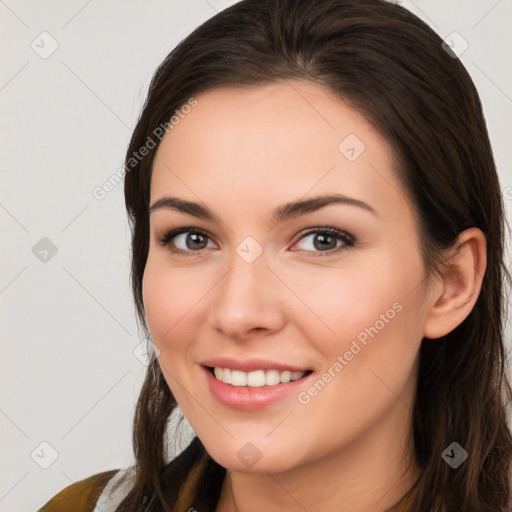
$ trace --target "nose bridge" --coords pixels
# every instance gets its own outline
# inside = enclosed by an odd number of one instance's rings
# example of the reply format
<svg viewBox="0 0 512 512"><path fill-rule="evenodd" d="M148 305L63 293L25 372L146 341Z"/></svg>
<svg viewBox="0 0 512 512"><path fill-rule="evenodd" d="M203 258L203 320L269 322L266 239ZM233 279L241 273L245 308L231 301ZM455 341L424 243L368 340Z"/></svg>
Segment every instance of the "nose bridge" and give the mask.
<svg viewBox="0 0 512 512"><path fill-rule="evenodd" d="M262 250L256 255L257 248L251 240L246 243L242 242L237 248L230 261L231 268L217 285L210 316L214 327L230 337L241 338L247 333L257 328L271 330L278 328L282 320L272 275L267 266L267 260Z"/></svg>

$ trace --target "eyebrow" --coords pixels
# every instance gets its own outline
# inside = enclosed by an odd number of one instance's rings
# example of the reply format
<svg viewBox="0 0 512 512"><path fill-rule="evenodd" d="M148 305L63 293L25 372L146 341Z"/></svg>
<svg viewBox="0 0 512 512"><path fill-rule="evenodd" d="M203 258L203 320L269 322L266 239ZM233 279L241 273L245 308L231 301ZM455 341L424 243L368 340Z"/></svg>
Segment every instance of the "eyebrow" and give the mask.
<svg viewBox="0 0 512 512"><path fill-rule="evenodd" d="M331 194L327 195L322 195L302 200L296 200L279 206L275 208L269 222L274 224L309 213L316 211L331 204L340 204L358 207L367 211L378 217L379 216L375 209L363 201L340 194ZM152 204L149 209L150 214L158 209L165 208L171 209L190 214L196 217L213 221L220 221L220 219L208 208L197 203L174 197L166 196L159 199Z"/></svg>

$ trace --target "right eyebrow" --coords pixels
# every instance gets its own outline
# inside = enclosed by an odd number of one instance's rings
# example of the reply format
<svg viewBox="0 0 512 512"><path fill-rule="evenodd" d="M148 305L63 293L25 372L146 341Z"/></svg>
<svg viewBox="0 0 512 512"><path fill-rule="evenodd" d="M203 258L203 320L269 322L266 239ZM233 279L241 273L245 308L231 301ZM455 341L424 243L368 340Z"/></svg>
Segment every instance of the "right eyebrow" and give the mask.
<svg viewBox="0 0 512 512"><path fill-rule="evenodd" d="M163 208L171 209L182 212L187 213L196 217L214 221L220 221L216 215L209 209L200 205L200 204L175 197L166 196L156 201L150 206L149 211L150 214L156 210Z"/></svg>

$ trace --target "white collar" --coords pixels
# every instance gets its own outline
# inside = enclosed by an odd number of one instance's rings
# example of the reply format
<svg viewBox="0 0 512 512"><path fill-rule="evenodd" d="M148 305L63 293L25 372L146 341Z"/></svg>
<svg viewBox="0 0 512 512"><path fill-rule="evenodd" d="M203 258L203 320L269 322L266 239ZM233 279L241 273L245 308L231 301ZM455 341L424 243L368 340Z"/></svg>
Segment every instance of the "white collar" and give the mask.
<svg viewBox="0 0 512 512"><path fill-rule="evenodd" d="M121 502L129 492L133 483L134 469L135 468L131 467L126 469L117 471L114 475L107 483L97 501L93 512L115 512ZM113 487L120 482L120 484L112 492Z"/></svg>

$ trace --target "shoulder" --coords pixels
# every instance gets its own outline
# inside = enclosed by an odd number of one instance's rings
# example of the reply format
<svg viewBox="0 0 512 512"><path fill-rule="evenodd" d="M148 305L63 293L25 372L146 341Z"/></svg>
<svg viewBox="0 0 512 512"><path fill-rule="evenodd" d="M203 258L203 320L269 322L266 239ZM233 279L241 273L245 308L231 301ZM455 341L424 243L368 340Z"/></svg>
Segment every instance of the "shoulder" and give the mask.
<svg viewBox="0 0 512 512"><path fill-rule="evenodd" d="M116 469L95 474L89 477L74 483L66 487L47 502L38 512L65 512L69 511L78 512L93 512L95 508L97 501L107 485L120 471Z"/></svg>

